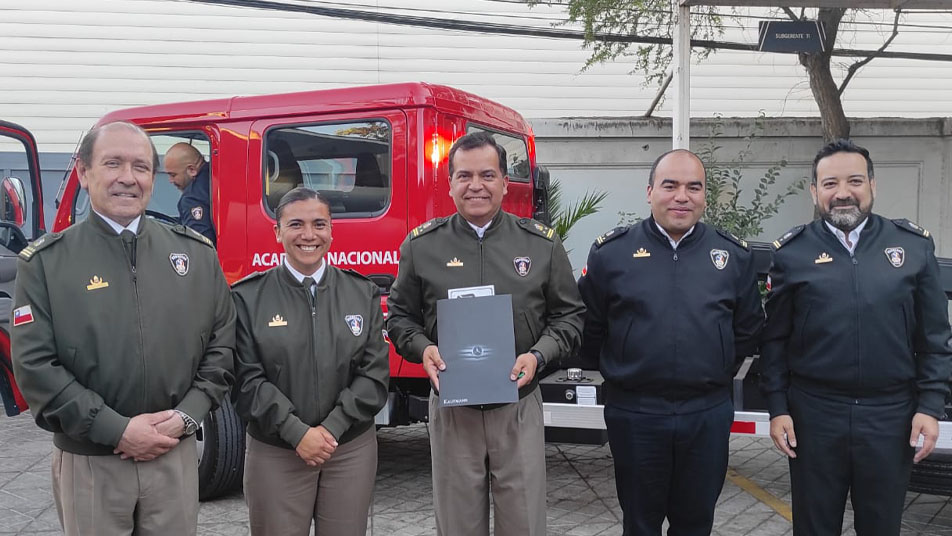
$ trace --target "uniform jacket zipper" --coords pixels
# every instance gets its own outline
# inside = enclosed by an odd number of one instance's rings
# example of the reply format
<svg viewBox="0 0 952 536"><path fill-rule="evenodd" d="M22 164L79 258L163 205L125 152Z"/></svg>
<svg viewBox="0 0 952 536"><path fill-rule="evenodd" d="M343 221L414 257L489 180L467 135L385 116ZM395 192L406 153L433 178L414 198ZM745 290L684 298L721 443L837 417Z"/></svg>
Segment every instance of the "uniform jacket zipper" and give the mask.
<svg viewBox="0 0 952 536"><path fill-rule="evenodd" d="M138 290L136 264L134 260L130 258L123 245L124 254L126 257L130 270L134 294L136 309L136 313L139 341L139 346L140 368L142 376L141 384L145 386L148 374L146 370L147 362L145 355L145 349L139 293ZM148 394L148 389L142 389L142 404L141 411L148 411L149 405ZM136 236L135 241L139 240Z"/></svg>

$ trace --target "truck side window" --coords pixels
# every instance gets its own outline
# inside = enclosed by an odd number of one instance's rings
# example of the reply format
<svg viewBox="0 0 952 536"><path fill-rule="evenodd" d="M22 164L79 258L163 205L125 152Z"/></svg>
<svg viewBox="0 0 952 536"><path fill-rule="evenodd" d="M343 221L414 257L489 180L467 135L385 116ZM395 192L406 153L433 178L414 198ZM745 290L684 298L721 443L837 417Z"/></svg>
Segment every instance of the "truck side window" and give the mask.
<svg viewBox="0 0 952 536"><path fill-rule="evenodd" d="M335 218L373 217L387 209L391 194L391 126L386 120L369 120L356 122L286 126L269 130L265 137L264 160L264 199L272 214L284 194L301 185L320 191L329 201Z"/></svg>
<svg viewBox="0 0 952 536"><path fill-rule="evenodd" d="M467 125L467 133L478 132L486 132L492 135L497 143L505 149L507 154L507 164L508 168L507 172L511 181L520 182L530 182L530 164L526 142L523 138L500 132L475 124L471 123Z"/></svg>
<svg viewBox="0 0 952 536"><path fill-rule="evenodd" d="M169 177L163 166L164 156L171 146L180 142L188 143L195 147L199 150L208 166L210 166L210 142L202 132L164 132L160 134L149 134L156 148L159 158L160 165L155 174L153 191L147 209L147 214L151 217L170 223L179 223L178 201L182 193L169 181ZM86 190L80 189L74 205L74 221L78 222L84 220L89 214L91 209Z"/></svg>

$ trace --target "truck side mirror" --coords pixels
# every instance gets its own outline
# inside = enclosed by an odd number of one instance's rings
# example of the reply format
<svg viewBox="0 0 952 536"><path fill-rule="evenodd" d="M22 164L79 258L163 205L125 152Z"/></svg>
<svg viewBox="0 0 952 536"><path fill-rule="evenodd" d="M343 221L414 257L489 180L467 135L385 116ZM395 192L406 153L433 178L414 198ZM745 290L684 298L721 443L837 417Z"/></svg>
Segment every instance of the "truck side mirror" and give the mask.
<svg viewBox="0 0 952 536"><path fill-rule="evenodd" d="M7 177L0 181L0 220L14 224L18 227L22 227L25 222L26 213L25 200L25 190L22 181L16 177Z"/></svg>
<svg viewBox="0 0 952 536"><path fill-rule="evenodd" d="M547 225L551 225L551 217L548 202L550 183L550 172L543 166L537 166L533 169L533 218Z"/></svg>

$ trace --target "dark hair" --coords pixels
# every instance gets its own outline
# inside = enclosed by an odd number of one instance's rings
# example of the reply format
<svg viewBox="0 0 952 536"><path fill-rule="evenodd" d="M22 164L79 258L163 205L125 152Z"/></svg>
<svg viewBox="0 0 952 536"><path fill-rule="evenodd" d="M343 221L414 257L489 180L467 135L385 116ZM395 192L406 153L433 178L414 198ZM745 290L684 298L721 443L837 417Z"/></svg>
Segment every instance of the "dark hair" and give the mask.
<svg viewBox="0 0 952 536"><path fill-rule="evenodd" d="M320 192L313 189L302 186L298 186L282 196L275 210L276 224L280 226L281 217L285 207L294 202L310 200L315 199L326 206L329 214L332 214L331 206L328 200Z"/></svg>
<svg viewBox="0 0 952 536"><path fill-rule="evenodd" d="M92 165L93 153L95 145L102 132L109 128L116 126L122 126L142 135L149 141L153 156L153 176L159 168L159 156L156 148L151 138L146 131L137 125L129 122L122 121L118 121L97 126L90 130L83 138L80 143L77 153L77 158L87 167Z"/></svg>
<svg viewBox="0 0 952 536"><path fill-rule="evenodd" d="M470 150L486 146L491 146L496 150L499 160L499 168L503 175L507 175L507 157L506 150L496 142L495 138L490 133L483 131L477 131L465 135L455 141L451 147L448 156L449 168L449 172L451 179L454 171L453 166L453 159L457 150Z"/></svg>
<svg viewBox="0 0 952 536"><path fill-rule="evenodd" d="M702 165L702 169L704 170L704 177L706 183L706 169L704 166L703 161L693 152L687 149L680 148L678 149L674 149L667 151L661 155L655 160L650 169L648 181L648 186L653 186L656 170L662 160L666 158L666 157L675 153L685 153L695 157Z"/></svg>
<svg viewBox="0 0 952 536"><path fill-rule="evenodd" d="M812 169L812 181L814 185L817 183L817 168L819 161L834 154L842 152L853 153L862 155L866 161L867 165L867 179L874 179L874 166L867 149L857 145L851 140L841 138L827 144L819 150L814 159Z"/></svg>

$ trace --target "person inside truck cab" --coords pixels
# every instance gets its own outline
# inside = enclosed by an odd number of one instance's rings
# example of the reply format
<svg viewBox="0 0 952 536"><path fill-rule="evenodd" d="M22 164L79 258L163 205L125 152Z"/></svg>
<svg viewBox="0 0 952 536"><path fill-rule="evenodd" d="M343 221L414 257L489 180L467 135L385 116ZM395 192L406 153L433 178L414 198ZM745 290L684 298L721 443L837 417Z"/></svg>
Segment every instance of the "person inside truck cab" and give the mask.
<svg viewBox="0 0 952 536"><path fill-rule="evenodd" d="M484 131L462 136L449 151L450 194L458 210L453 216L433 219L414 229L401 245L398 274L389 297L388 333L399 354L408 361L423 364L434 390L439 391L439 372L448 366L439 355L436 326L437 300L447 297L449 289L494 284L495 294L511 294L517 356L509 378L519 386L518 403L477 406L441 407L432 393L429 402L429 427L437 534L444 536L489 536L490 492L494 510L494 535L499 536L544 536L546 532L545 452L542 404L537 374L548 363L570 356L580 344L583 308L564 247L555 231L533 220L506 213L501 207L508 183L505 149Z"/></svg>
<svg viewBox="0 0 952 536"><path fill-rule="evenodd" d="M581 356L587 363L597 363L605 379L606 397L604 416L614 464L618 497L623 513L624 536L660 534L665 517L670 523L669 535L706 536L711 533L715 508L727 470L730 431L734 414L731 399L732 378L742 359L755 353L764 319L752 256L746 242L700 221L705 208L706 179L704 165L696 154L680 148L660 155L650 170L647 193L651 216L631 226L616 228L595 239L578 285L587 309Z"/></svg>
<svg viewBox="0 0 952 536"><path fill-rule="evenodd" d="M199 151L191 145L185 142L175 143L166 153L163 164L171 183L182 192L178 205L180 223L195 230L206 237L214 244L217 240L215 230L212 223L210 205L210 166Z"/></svg>
<svg viewBox="0 0 952 536"><path fill-rule="evenodd" d="M389 347L383 336L383 318L377 284L351 270L342 270L327 264L323 258L332 244L331 205L315 190L299 187L284 194L276 208L275 235L287 254L282 265L250 275L233 286L233 297L237 310L237 409L247 424L248 439L244 473L244 492L253 536L308 536L313 519L317 535L365 536L377 465L377 446L374 417L386 402L389 378Z"/></svg>

